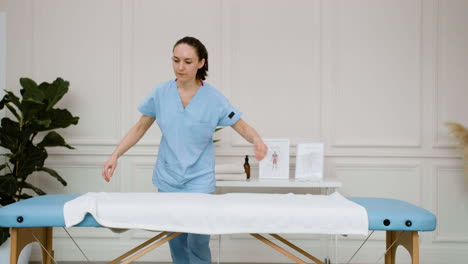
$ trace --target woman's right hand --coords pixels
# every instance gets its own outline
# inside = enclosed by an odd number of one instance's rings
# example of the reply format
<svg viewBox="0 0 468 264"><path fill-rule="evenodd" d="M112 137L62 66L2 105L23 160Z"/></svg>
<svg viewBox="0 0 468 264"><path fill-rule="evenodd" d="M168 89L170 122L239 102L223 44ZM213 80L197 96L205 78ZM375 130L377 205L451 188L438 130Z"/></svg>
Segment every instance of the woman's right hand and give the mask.
<svg viewBox="0 0 468 264"><path fill-rule="evenodd" d="M117 157L113 156L111 156L106 162L103 166L102 175L106 182L109 182L117 166Z"/></svg>
<svg viewBox="0 0 468 264"><path fill-rule="evenodd" d="M102 175L105 180L109 182L117 166L117 159L121 156L129 149L138 142L145 133L154 122L155 118L144 115L142 115L138 121L130 130L127 134L121 141L111 156L103 166Z"/></svg>

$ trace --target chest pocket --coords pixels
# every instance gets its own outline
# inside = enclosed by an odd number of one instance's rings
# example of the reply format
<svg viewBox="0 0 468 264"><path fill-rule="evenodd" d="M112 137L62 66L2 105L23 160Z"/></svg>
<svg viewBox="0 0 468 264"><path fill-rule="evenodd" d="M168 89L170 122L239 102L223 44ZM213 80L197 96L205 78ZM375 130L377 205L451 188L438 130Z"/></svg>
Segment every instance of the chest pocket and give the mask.
<svg viewBox="0 0 468 264"><path fill-rule="evenodd" d="M209 122L197 121L193 121L188 124L189 132L189 137L188 141L191 144L204 146L212 140L213 132L214 134L214 129L212 126Z"/></svg>

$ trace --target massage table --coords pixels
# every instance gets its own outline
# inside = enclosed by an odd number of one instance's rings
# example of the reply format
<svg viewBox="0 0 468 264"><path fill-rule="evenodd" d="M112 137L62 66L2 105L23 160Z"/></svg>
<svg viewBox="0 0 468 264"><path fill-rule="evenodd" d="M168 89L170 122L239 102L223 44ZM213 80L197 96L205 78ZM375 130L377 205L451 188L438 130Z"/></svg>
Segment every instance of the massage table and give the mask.
<svg viewBox="0 0 468 264"><path fill-rule="evenodd" d="M53 227L65 227L64 205L82 195L77 194L57 194L40 196L25 200L0 208L0 227L11 227L11 250L10 263L15 264L22 249L31 242L39 242L42 248L42 258L44 264L52 264L54 255L52 244L53 237L52 233ZM419 264L419 231L433 231L436 227L436 218L434 214L422 208L400 200L380 198L348 197L349 200L365 208L367 215L368 230L374 231L386 231L386 240L387 250L385 254L385 264L395 264L396 246L401 245L407 249L412 259L413 264ZM163 232L110 262L111 264L120 263L129 263L149 252L180 234L180 232L172 232L175 230L158 230ZM251 235L298 263L307 263L275 243L256 232L250 232ZM327 264L328 260L323 261L306 252L277 234L271 232L270 235L314 262L320 264ZM73 226L80 227L104 227L90 214L86 214L81 222ZM282 233L280 229L277 233Z"/></svg>

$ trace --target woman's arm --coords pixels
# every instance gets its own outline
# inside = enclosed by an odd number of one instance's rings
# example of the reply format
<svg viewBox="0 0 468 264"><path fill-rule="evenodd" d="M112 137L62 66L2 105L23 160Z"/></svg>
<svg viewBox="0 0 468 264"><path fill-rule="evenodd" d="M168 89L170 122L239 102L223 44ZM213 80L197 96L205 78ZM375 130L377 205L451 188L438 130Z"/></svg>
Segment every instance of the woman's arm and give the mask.
<svg viewBox="0 0 468 264"><path fill-rule="evenodd" d="M103 168L102 175L107 182L109 182L117 166L117 159L121 156L139 141L156 119L145 115L142 115L138 121L129 131L119 144L112 154L108 161L104 164Z"/></svg>
<svg viewBox="0 0 468 264"><path fill-rule="evenodd" d="M249 142L253 144L254 144L254 150L256 159L260 161L264 158L267 152L267 146L266 146L261 138L254 128L249 125L244 121L240 118L233 126L232 124L232 128Z"/></svg>

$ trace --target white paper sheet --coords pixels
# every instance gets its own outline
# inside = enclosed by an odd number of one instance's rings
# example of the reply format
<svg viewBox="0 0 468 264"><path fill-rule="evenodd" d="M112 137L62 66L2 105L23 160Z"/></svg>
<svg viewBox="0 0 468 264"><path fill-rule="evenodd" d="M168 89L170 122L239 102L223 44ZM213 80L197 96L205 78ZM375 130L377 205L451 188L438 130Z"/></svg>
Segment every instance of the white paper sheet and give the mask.
<svg viewBox="0 0 468 264"><path fill-rule="evenodd" d="M327 195L236 193L223 194L175 193L87 193L65 204L64 209L65 225L69 227L80 223L89 212L101 225L111 228L138 229L208 234L261 233L285 233L320 234L345 234L368 235L368 220L367 213L364 207L350 201L337 193Z"/></svg>

